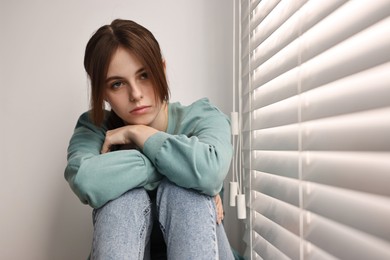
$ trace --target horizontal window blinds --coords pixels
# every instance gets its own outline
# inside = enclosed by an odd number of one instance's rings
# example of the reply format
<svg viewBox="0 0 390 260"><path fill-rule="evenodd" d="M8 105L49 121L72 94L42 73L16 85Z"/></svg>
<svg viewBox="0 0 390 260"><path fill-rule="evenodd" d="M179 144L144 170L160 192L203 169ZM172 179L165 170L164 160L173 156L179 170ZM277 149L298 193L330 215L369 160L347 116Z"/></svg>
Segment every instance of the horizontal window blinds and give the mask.
<svg viewBox="0 0 390 260"><path fill-rule="evenodd" d="M268 0L256 1L240 0L239 4L240 24L240 103L242 146L242 168L245 176L244 183L247 196L248 215L244 240L247 245L245 255L249 259L390 259L390 0L367 1L317 0Z"/></svg>

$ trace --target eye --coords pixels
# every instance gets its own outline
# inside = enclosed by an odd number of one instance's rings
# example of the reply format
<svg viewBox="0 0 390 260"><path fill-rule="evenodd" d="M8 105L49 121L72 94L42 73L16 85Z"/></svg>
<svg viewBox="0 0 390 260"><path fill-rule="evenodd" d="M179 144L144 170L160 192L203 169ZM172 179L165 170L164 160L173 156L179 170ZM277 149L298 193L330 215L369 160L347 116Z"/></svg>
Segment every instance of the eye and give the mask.
<svg viewBox="0 0 390 260"><path fill-rule="evenodd" d="M145 71L144 73L143 71L140 75L140 79L143 80L150 78L149 77L147 72Z"/></svg>
<svg viewBox="0 0 390 260"><path fill-rule="evenodd" d="M111 84L111 89L115 90L119 88L120 88L123 83L122 81L115 81L115 82Z"/></svg>

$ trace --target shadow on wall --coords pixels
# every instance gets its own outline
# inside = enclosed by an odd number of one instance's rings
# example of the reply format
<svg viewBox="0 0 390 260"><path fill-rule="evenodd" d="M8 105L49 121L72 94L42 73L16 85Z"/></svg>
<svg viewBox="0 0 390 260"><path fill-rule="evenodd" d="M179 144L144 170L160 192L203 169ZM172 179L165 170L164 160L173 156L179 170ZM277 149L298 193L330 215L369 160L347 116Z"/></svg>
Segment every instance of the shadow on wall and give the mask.
<svg viewBox="0 0 390 260"><path fill-rule="evenodd" d="M87 205L82 204L76 196L71 190L66 181L64 179L64 183L61 187L62 189L58 192L58 196L56 212L53 214L54 218L50 224L50 231L48 245L47 259L63 260L76 259L87 259L88 257L91 245L93 229L92 224L92 208Z"/></svg>

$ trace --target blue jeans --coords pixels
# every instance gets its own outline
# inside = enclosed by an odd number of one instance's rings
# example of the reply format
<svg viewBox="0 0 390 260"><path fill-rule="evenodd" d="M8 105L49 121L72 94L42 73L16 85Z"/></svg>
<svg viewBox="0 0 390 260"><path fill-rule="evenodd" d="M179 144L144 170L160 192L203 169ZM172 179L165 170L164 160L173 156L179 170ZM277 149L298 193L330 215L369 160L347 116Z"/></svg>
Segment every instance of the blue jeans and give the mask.
<svg viewBox="0 0 390 260"><path fill-rule="evenodd" d="M192 259L196 260L205 259L221 259L225 260L234 259L231 249L222 224L218 225L216 221L216 211L214 198L199 193L193 190L182 188L164 178L158 187L155 205L151 200L146 190L142 188L134 189L129 191L117 199L108 203L101 208L94 210L94 229L91 259L95 260L122 259L150 259L150 238L154 220L153 217L157 218L166 244L167 259L173 260Z"/></svg>

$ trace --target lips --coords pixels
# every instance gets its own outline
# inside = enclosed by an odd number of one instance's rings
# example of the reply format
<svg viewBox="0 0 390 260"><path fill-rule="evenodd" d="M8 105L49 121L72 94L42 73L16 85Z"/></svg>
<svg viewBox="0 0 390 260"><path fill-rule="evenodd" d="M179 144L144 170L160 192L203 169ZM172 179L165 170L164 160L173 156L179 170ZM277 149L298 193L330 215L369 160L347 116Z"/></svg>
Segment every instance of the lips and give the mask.
<svg viewBox="0 0 390 260"><path fill-rule="evenodd" d="M149 110L150 106L141 106L137 107L130 111L131 114L143 114L147 112Z"/></svg>

